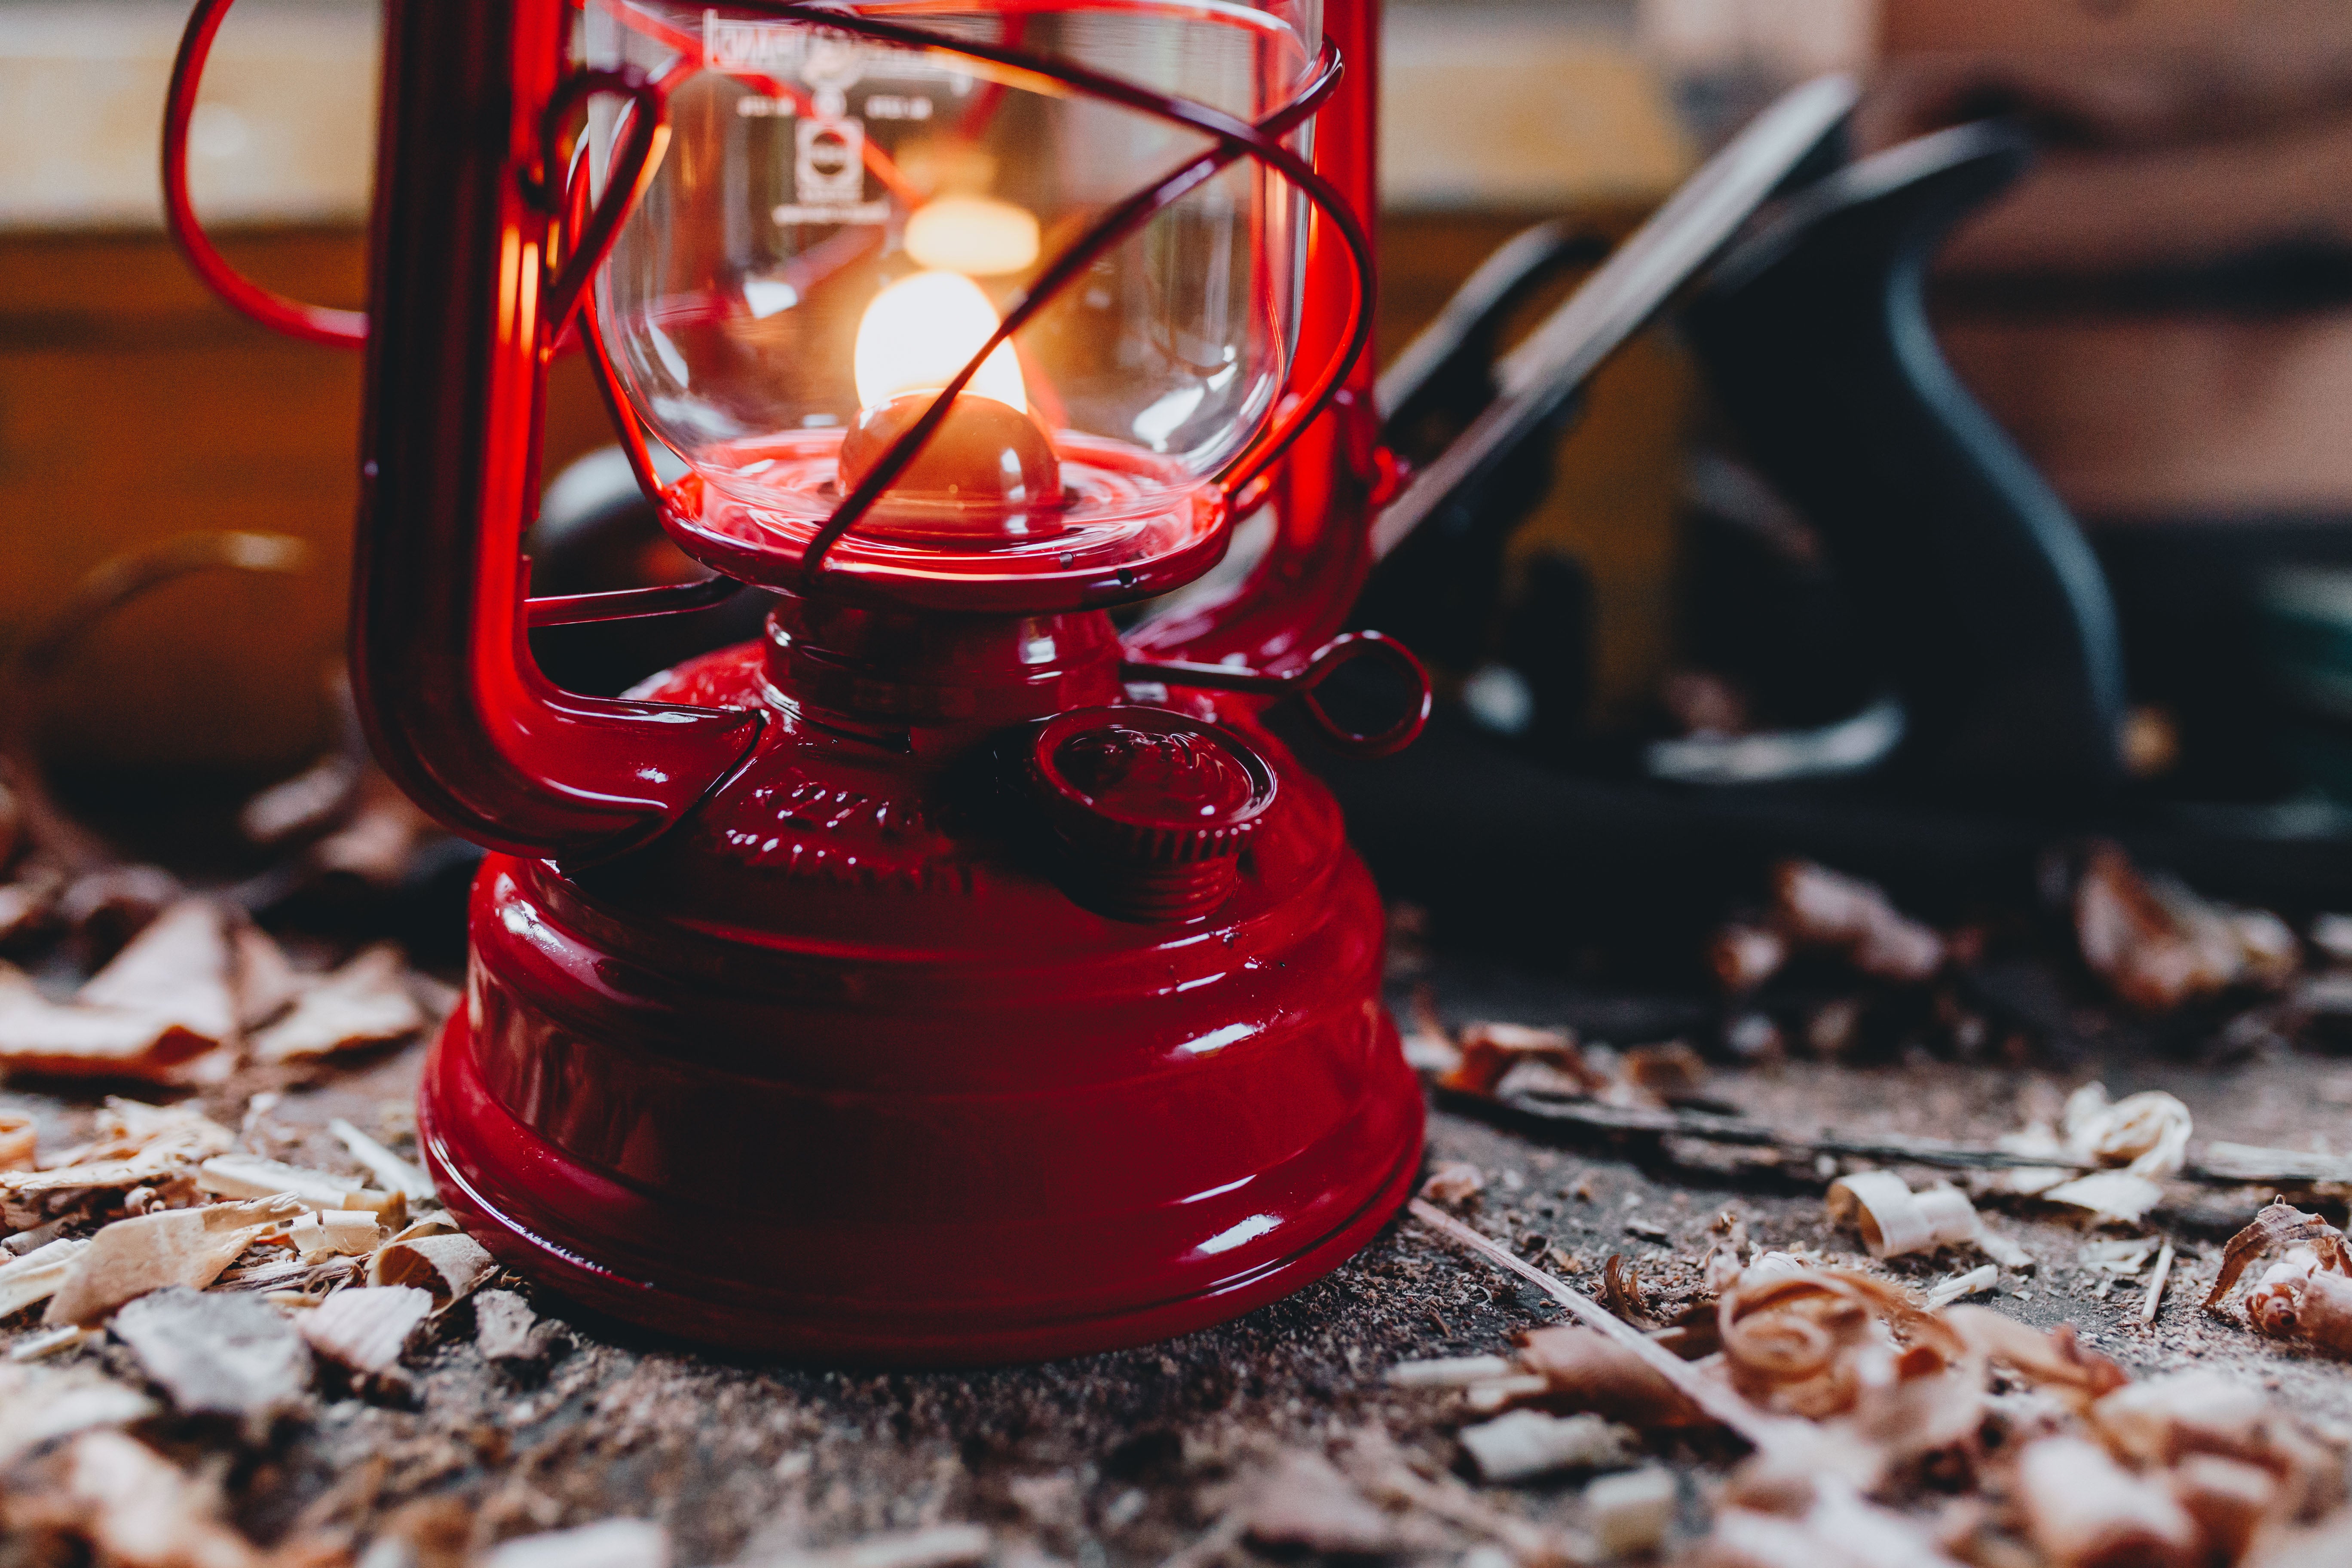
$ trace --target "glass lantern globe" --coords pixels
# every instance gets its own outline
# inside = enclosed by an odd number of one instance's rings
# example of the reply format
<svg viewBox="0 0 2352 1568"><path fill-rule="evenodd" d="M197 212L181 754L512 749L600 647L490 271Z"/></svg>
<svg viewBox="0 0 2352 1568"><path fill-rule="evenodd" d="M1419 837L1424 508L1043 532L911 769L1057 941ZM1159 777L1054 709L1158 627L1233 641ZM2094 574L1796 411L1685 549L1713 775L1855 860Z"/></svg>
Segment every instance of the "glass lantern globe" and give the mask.
<svg viewBox="0 0 2352 1568"><path fill-rule="evenodd" d="M810 542L1065 252L1119 203L1218 146L1205 132L1020 69L757 11L646 0L590 0L589 64L633 68L667 87L671 138L657 172L624 226L597 284L594 307L624 393L646 428L684 459L691 474L666 497L665 519L683 547L730 573L786 584ZM985 357L916 456L833 547L825 565L874 578L1050 575L1142 582L1144 563L1194 553L1224 526L1219 478L1275 416L1295 344L1307 203L1281 175L1241 156L1107 246ZM937 0L877 0L853 15L1061 60L1256 123L1297 98L1321 44L1317 0L1057 0L998 9ZM596 174L626 111L603 102L592 112L591 157Z"/></svg>

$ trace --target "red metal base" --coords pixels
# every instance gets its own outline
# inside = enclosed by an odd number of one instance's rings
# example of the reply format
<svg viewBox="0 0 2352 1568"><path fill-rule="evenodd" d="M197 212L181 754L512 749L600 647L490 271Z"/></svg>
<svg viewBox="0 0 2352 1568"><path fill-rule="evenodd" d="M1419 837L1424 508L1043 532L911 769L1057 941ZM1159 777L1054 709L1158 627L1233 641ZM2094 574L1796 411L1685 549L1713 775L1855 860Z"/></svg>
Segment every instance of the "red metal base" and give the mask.
<svg viewBox="0 0 2352 1568"><path fill-rule="evenodd" d="M421 1142L446 1199L500 1258L604 1311L687 1337L793 1356L866 1363L953 1364L1069 1354L1145 1342L1232 1317L1298 1289L1360 1248L1405 1198L1422 1150L1423 1100L1379 1001L1382 911L1328 797L1243 710L1177 703L1262 758L1277 784L1223 905L1191 923L1149 923L1104 914L1098 874L1055 837L1008 756L1038 730L1001 711L961 724L817 726L830 659L858 630L807 624L677 671L648 697L769 704L770 731L745 769L677 831L620 862L581 873L494 855L476 885L467 1001L436 1046L420 1094ZM1033 717L1118 700L1115 644L1097 616L942 628L935 620L893 624L855 676L862 700L967 711L1024 691ZM1021 682L992 680L982 644L1017 652ZM953 692L913 678L913 664L969 678Z"/></svg>

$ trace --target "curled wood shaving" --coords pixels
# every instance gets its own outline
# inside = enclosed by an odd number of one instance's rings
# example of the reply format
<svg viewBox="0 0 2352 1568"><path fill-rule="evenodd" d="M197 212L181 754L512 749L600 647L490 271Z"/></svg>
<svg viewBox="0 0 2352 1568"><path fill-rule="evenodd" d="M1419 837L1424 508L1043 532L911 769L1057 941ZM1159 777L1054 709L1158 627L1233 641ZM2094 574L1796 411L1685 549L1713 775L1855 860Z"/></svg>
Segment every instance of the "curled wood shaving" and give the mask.
<svg viewBox="0 0 2352 1568"><path fill-rule="evenodd" d="M1751 1403L1815 1420L1852 1410L1864 1385L1878 1380L1879 1365L1895 1363L1895 1344L1882 1322L1888 1320L1915 1335L1913 1348L1927 1352L1933 1363L1916 1365L1913 1375L1942 1370L1961 1358L1962 1344L1937 1318L1916 1308L1898 1287L1850 1270L1814 1268L1743 1281L1717 1300L1717 1312L1725 1366L1733 1387Z"/></svg>
<svg viewBox="0 0 2352 1568"><path fill-rule="evenodd" d="M86 1251L77 1257L46 1311L45 1321L51 1326L92 1322L137 1297L169 1285L205 1288L264 1232L289 1223L302 1212L300 1205L289 1197L269 1197L245 1203L157 1212L116 1222L100 1230Z"/></svg>
<svg viewBox="0 0 2352 1568"><path fill-rule="evenodd" d="M2352 1248L2347 1248L2344 1233L2320 1217L2275 1200L2225 1244L2221 1268L2201 1307L2210 1311L2218 1306L2253 1260L2274 1248L2304 1245L2312 1247L2315 1265L2339 1274L2352 1273Z"/></svg>
<svg viewBox="0 0 2352 1568"><path fill-rule="evenodd" d="M2189 1107L2176 1097L2164 1091L2144 1091L2110 1103L2103 1083L2085 1084L2070 1095L2063 1112L2061 1132L2068 1151L2105 1167L2121 1166L2134 1175L2158 1180L2179 1173L2186 1164L2186 1150L2194 1126Z"/></svg>
<svg viewBox="0 0 2352 1568"><path fill-rule="evenodd" d="M1827 1207L1832 1222L1858 1230L1872 1258L1882 1258L1975 1241L1980 1229L1975 1208L1965 1194L1946 1184L1913 1193L1901 1176L1886 1170L1852 1173L1832 1183L1827 1192Z"/></svg>
<svg viewBox="0 0 2352 1568"><path fill-rule="evenodd" d="M2004 1364L2028 1383L2062 1392L2085 1403L2126 1384L2129 1376L2111 1359L2083 1347L2071 1322L2045 1333L1990 1310L1961 1304L1944 1309L1940 1319L1975 1352Z"/></svg>
<svg viewBox="0 0 2352 1568"><path fill-rule="evenodd" d="M1459 1246L1542 1289L1580 1321L1633 1352L1714 1420L1760 1447L1780 1431L1778 1424L1722 1384L1710 1380L1601 1308L1599 1304L1554 1277L1524 1262L1503 1247L1427 1203L1415 1200L1408 1205L1414 1219Z"/></svg>
<svg viewBox="0 0 2352 1568"><path fill-rule="evenodd" d="M394 1240L377 1249L369 1265L370 1286L413 1285L430 1293L436 1310L469 1293L496 1266L493 1258L477 1242L463 1234L439 1234Z"/></svg>

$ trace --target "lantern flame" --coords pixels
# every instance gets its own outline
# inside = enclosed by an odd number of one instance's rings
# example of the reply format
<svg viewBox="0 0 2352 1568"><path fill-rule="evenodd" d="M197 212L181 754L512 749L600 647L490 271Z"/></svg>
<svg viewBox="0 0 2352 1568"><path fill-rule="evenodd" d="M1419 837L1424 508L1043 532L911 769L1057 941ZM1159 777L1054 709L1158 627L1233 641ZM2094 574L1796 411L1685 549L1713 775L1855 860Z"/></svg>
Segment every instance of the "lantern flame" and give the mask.
<svg viewBox="0 0 2352 1568"><path fill-rule="evenodd" d="M867 307L860 321L854 347L853 374L861 407L874 409L904 394L941 391L997 330L1001 319L979 286L960 273L933 270L913 275L884 289ZM991 353L963 390L1027 411L1024 382L1012 343L1008 341Z"/></svg>

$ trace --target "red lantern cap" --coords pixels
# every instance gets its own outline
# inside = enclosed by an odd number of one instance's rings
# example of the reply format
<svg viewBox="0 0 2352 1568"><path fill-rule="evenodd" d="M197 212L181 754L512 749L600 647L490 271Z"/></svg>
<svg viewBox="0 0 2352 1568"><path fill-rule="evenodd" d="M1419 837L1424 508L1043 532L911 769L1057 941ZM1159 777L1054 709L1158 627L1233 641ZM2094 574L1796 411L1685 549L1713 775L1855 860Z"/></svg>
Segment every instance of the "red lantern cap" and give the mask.
<svg viewBox="0 0 2352 1568"><path fill-rule="evenodd" d="M1162 709L1141 706L1103 706L1065 712L1039 728L1031 752L1032 771L1041 797L1061 838L1108 881L1104 890L1114 912L1139 920L1181 921L1199 918L1227 898L1239 876L1234 859L1264 819L1276 795L1275 774L1244 739L1229 730Z"/></svg>

